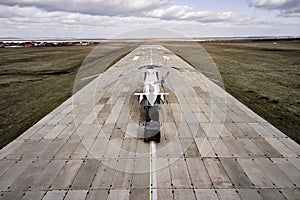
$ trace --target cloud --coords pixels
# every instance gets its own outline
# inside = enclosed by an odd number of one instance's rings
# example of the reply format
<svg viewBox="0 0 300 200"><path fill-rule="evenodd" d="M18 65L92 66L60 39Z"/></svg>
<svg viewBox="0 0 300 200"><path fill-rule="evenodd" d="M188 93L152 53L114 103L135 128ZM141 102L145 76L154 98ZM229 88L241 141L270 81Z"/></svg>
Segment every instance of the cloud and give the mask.
<svg viewBox="0 0 300 200"><path fill-rule="evenodd" d="M88 38L111 37L127 31L148 28L152 29L159 28L174 30L189 36L230 36L253 35L274 35L278 34L291 35L297 35L299 32L299 27L293 18L272 18L268 18L256 16L253 17L231 11L225 12L215 12L202 10L198 10L189 6L181 5L173 5L171 0L162 1L158 0L151 1L147 0L117 0L104 2L103 0L71 0L67 1L55 0L0 0L0 36L37 37L41 36L64 37L84 37ZM274 5L269 8L264 4L258 4L266 9L275 9ZM278 9L288 8L278 3L275 7ZM133 31L137 33L141 33L141 31ZM288 15L296 14L295 12Z"/></svg>
<svg viewBox="0 0 300 200"><path fill-rule="evenodd" d="M49 12L38 8L33 7L29 7L11 6L0 5L0 18L5 19L11 22L34 23L38 24L39 23L47 26L47 24L56 24L58 28L63 25L72 25L76 26L77 25L99 27L99 26L103 27L108 26L112 27L117 26L122 26L127 21L133 21L131 22L146 20L141 18L139 19L135 17L114 17L97 15L93 15L78 13L74 13L58 11Z"/></svg>
<svg viewBox="0 0 300 200"><path fill-rule="evenodd" d="M258 7L270 9L282 9L282 10L294 8L297 6L299 6L299 0L250 0L249 3L250 5L254 7Z"/></svg>
<svg viewBox="0 0 300 200"><path fill-rule="evenodd" d="M0 0L0 4L13 7L17 6L20 8L25 8L29 7L39 9L50 12L62 12L77 13L100 16L112 16L126 17L130 16L159 18L165 20L179 20L205 22L220 22L229 21L237 18L237 14L232 12L221 12L199 11L187 6L177 6L165 7L170 5L172 1L170 0L115 0L111 1L105 0L70 0L66 1L56 0L8 0Z"/></svg>
<svg viewBox="0 0 300 200"><path fill-rule="evenodd" d="M106 37L113 37L122 33L132 30L148 28L158 28L163 27L166 29L175 29L175 27L182 27L185 25L195 27L195 24L190 25L190 22L167 22L154 18L140 17L128 16L130 17L107 16L65 12L57 11L47 11L34 7L28 7L12 6L0 5L0 23L1 27L0 36L12 36L25 37L44 36L63 37L67 36L74 37L85 37L89 38L93 37L97 38ZM140 31L137 31L137 36Z"/></svg>
<svg viewBox="0 0 300 200"><path fill-rule="evenodd" d="M273 10L279 10L280 12L280 16L289 17L300 17L300 1L298 0L249 0L249 5L252 7L260 8L264 9Z"/></svg>
<svg viewBox="0 0 300 200"><path fill-rule="evenodd" d="M131 1L125 0L112 0L114 1L106 0L69 0L65 1L57 0L8 0L10 1L4 0L0 0L0 4L11 6L19 5L21 7L33 7L40 8L47 11L53 11L76 12L94 15L120 16L139 16L143 12L155 9L166 5L170 3L170 0L129 0Z"/></svg>
<svg viewBox="0 0 300 200"><path fill-rule="evenodd" d="M49 15L54 15L53 17L60 18L63 12L66 18L61 20L67 23L78 22L73 19L69 19L80 14L82 19L90 18L92 22L100 16L121 17L121 18L128 17L156 18L156 19L167 20L192 21L205 23L224 22L228 22L236 20L238 18L238 14L231 12L220 12L200 11L188 6L174 6L166 7L170 4L171 0L155 0L151 1L147 0L116 0L112 1L96 0L71 0L67 1L55 0L9 0L11 1L4 0L0 0L0 5L2 4L2 12L0 12L0 16L14 17L14 20L25 20L23 19L16 19L16 17L24 17L28 14L27 18L35 18L36 21L43 21L43 18L50 17ZM41 19L36 18L38 14ZM65 13L73 14L72 16Z"/></svg>
<svg viewBox="0 0 300 200"><path fill-rule="evenodd" d="M145 13L146 16L151 17L158 18L166 20L182 20L202 22L206 23L207 22L217 22L232 21L237 18L238 14L237 14L233 12L220 12L200 11L194 10L194 9L188 6L172 6L166 9L158 9Z"/></svg>

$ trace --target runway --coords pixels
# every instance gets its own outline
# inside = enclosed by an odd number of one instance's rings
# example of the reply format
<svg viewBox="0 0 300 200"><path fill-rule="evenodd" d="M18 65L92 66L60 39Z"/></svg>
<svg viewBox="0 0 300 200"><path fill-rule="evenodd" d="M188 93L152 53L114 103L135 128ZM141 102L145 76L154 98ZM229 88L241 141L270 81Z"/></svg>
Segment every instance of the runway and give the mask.
<svg viewBox="0 0 300 200"><path fill-rule="evenodd" d="M257 199L300 199L300 146L221 88L163 46L157 45L141 45L83 88L0 151L0 183L1 199L43 199L47 200L72 199L130 199L134 200L147 199ZM145 143L143 139L144 127L144 117L137 97L132 94L141 91L143 84L143 73L137 70L133 72L134 66L151 65L173 65L159 69L164 73L169 72L169 78L173 88L165 88L169 95L166 103L160 105L161 143ZM106 87L108 83L119 78L117 82Z"/></svg>

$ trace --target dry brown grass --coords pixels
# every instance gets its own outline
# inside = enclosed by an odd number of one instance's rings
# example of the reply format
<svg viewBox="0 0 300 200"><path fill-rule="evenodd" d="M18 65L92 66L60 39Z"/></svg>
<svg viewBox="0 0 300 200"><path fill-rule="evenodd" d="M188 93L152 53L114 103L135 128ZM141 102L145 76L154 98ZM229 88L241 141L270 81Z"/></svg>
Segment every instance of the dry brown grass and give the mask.
<svg viewBox="0 0 300 200"><path fill-rule="evenodd" d="M1 60L0 61L0 148L1 148L17 137L39 120L46 115L72 95L74 83L77 71L86 57L96 46L72 46L70 47L56 47L34 48L0 49ZM121 56L129 52L136 47L124 43L110 45L102 45L94 51L94 52L85 63L86 69L82 69L80 74L83 76L93 75L95 73L101 73L112 63L121 58ZM92 80L83 81L75 85L77 90L87 83ZM89 64L98 64L94 65L89 66Z"/></svg>

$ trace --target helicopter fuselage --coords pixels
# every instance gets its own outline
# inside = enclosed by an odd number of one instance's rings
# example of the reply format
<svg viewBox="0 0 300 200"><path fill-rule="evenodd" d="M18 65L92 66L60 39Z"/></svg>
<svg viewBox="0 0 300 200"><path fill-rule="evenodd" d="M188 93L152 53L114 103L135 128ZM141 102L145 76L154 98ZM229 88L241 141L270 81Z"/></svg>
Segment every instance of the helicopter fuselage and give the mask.
<svg viewBox="0 0 300 200"><path fill-rule="evenodd" d="M145 68L144 79L144 83L143 92L141 93L135 93L133 94L139 96L139 101L140 103L143 102L144 106L153 106L158 104L162 101L163 103L165 100L165 96L168 94L164 92L162 93L160 90L161 81L159 79L159 71L154 68L153 66L148 66L150 67Z"/></svg>

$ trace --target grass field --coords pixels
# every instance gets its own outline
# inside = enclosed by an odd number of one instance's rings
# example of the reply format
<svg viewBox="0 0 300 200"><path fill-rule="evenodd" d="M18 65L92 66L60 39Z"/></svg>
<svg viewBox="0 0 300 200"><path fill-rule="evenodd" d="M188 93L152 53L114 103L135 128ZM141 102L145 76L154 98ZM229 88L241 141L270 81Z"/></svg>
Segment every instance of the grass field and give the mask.
<svg viewBox="0 0 300 200"><path fill-rule="evenodd" d="M0 62L0 138L0 149L21 134L44 116L50 112L72 95L75 77L78 70L86 56L96 47L94 46L72 46L70 47L22 48L12 49L0 49L0 53L1 57ZM94 63L94 67L89 67L88 73L82 66L80 75L90 75L103 72L112 63L119 59L123 55L135 48L134 46L129 46L125 43L117 44L101 45L100 48L95 49L89 59L84 62L85 67ZM88 82L84 81L81 83L76 83L77 90ZM97 54L96 58L92 57Z"/></svg>
<svg viewBox="0 0 300 200"><path fill-rule="evenodd" d="M265 119L299 143L300 143L300 55L300 41L296 42L279 42L275 44L271 42L227 44L203 44L204 48L208 51L216 63L221 73L226 90Z"/></svg>
<svg viewBox="0 0 300 200"><path fill-rule="evenodd" d="M0 148L7 144L72 95L75 77L80 65L83 62L84 67L80 68L80 76L86 76L102 72L137 46L132 46L127 43L115 43L101 46L93 51L89 58L83 61L94 47L92 46L66 47L30 48L6 49L0 49L1 58L0 65ZM300 62L300 42L280 42L275 45L270 42L260 42L258 43L206 43L200 44L205 48L219 68L226 90L256 112L299 143L300 122L299 118L300 108L299 88ZM170 49L207 75L215 79L222 78L213 73L216 69L212 67L212 59L199 61L198 47L194 45L169 43L165 46ZM75 83L77 90L85 85L88 81ZM202 50L200 54L204 57L206 53Z"/></svg>
<svg viewBox="0 0 300 200"><path fill-rule="evenodd" d="M224 86L227 91L268 121L299 143L300 143L300 119L299 117L300 109L300 42L290 41L288 42L258 42L236 43L201 43L202 46L209 54L218 67L223 80ZM194 53L198 47L194 44L168 44L167 47L175 52L195 67L203 71L205 75L214 79L219 78L217 74L212 76L204 62L199 60L203 53ZM211 65L211 62L207 62ZM212 71L215 69L212 67Z"/></svg>

